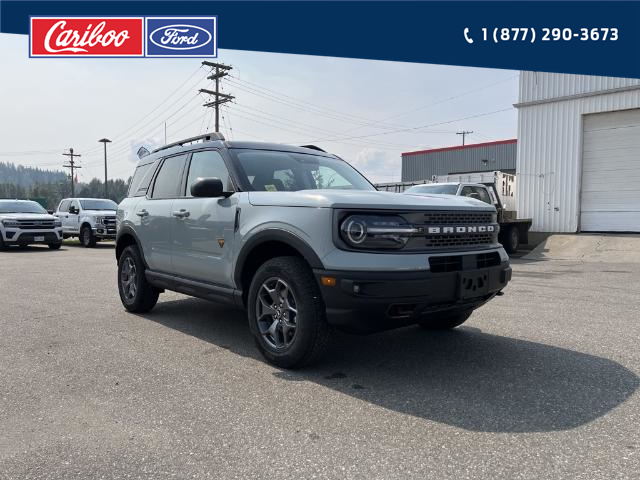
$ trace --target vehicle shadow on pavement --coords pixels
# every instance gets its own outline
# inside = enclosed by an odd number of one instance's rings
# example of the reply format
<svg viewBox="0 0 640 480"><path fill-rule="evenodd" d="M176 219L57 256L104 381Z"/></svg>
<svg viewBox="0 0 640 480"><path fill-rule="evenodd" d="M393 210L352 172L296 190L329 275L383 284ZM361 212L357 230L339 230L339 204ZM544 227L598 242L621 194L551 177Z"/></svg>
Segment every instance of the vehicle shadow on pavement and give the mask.
<svg viewBox="0 0 640 480"><path fill-rule="evenodd" d="M565 430L581 426L604 415L628 399L640 385L639 377L618 363L604 358L543 344L484 333L479 328L463 327L447 332L427 332L415 326L368 336L354 336L335 332L326 353L316 365L300 370L275 372L275 376L283 381L310 381L387 409L473 431L490 432L541 432ZM247 357L261 358L256 350L243 313L196 299L160 302L153 312L143 317Z"/></svg>

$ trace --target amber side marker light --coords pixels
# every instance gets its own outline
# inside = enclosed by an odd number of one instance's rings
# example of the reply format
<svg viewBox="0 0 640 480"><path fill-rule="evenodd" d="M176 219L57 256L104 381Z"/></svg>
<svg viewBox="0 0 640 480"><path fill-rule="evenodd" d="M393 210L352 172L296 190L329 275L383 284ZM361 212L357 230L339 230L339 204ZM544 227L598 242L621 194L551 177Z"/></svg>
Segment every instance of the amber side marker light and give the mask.
<svg viewBox="0 0 640 480"><path fill-rule="evenodd" d="M332 277L322 276L321 279L321 283L323 286L327 286L332 287L336 286L336 278Z"/></svg>

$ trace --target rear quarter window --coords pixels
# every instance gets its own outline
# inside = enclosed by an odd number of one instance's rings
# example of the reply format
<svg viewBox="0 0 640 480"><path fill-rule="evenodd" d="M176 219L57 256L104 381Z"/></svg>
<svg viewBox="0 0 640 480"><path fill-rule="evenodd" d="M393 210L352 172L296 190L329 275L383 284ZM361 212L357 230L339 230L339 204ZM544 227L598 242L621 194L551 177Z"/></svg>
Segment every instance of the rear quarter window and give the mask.
<svg viewBox="0 0 640 480"><path fill-rule="evenodd" d="M156 162L145 164L137 167L131 180L129 188L128 197L134 197L143 196L147 193L152 177Z"/></svg>

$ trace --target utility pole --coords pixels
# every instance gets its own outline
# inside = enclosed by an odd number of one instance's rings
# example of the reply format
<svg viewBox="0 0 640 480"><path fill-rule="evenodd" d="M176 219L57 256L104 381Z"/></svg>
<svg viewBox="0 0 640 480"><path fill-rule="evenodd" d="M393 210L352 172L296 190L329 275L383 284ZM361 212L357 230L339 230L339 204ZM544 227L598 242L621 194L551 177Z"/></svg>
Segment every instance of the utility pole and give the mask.
<svg viewBox="0 0 640 480"><path fill-rule="evenodd" d="M104 198L108 198L108 187L107 180L108 182L107 169L107 143L111 143L111 140L107 139L108 138L103 138L98 141L104 144L104 169L105 173L104 188Z"/></svg>
<svg viewBox="0 0 640 480"><path fill-rule="evenodd" d="M69 157L69 164L65 165L63 164L63 168L70 168L71 186L71 196L75 198L75 181L74 170L82 168L82 167L75 165L74 158L77 157L81 157L81 154L75 154L73 148L69 148L69 153L63 153L62 155Z"/></svg>
<svg viewBox="0 0 640 480"><path fill-rule="evenodd" d="M232 70L232 67L227 65L207 61L203 61L202 65L209 67L211 70L211 75L206 78L214 81L215 90L201 89L199 91L200 93L204 93L215 96L215 100L207 103L202 106L207 107L215 107L215 132L219 132L219 106L234 99L235 97L231 95L220 93L220 79L227 75L230 70Z"/></svg>
<svg viewBox="0 0 640 480"><path fill-rule="evenodd" d="M462 131L455 134L460 135L462 135L462 144L464 147L465 143L465 139L466 135L468 135L474 133L473 131Z"/></svg>

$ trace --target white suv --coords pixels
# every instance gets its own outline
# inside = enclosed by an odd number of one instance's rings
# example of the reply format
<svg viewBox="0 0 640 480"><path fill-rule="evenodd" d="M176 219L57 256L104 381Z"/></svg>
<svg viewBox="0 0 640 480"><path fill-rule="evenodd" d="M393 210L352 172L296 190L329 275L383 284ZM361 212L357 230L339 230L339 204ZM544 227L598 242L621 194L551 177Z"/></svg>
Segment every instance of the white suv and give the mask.
<svg viewBox="0 0 640 480"><path fill-rule="evenodd" d="M24 246L37 243L46 244L52 249L59 249L62 243L62 232L60 220L49 214L41 205L34 201L24 200L9 200L1 199L0 204L0 251L11 245Z"/></svg>
<svg viewBox="0 0 640 480"><path fill-rule="evenodd" d="M94 247L97 241L104 240L114 240L116 235L116 213L117 205L114 201L107 199L83 198L66 198L61 201L54 215L61 219L64 238L78 237L84 247Z"/></svg>

